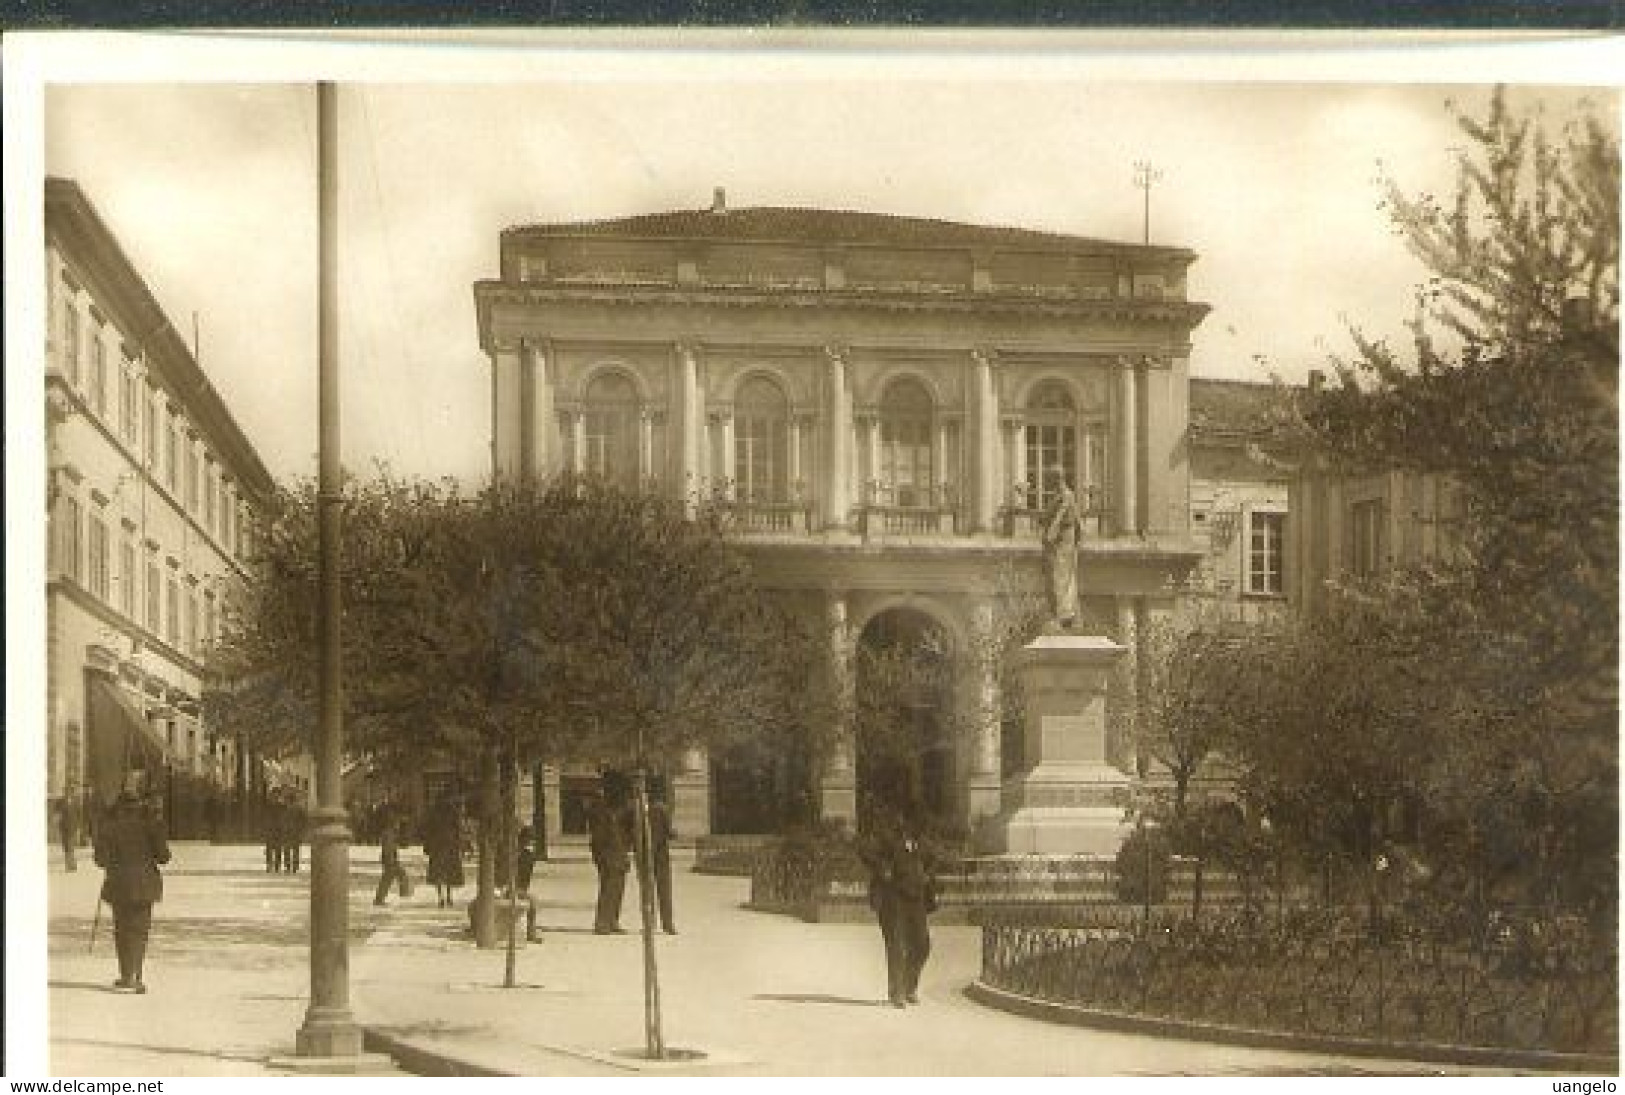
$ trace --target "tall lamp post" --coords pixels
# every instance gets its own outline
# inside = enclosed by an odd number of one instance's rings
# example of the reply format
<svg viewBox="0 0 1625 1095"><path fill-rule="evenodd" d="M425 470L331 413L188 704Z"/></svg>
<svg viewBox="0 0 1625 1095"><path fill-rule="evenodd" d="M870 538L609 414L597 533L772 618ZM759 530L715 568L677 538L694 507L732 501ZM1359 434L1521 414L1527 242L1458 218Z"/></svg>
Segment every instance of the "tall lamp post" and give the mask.
<svg viewBox="0 0 1625 1095"><path fill-rule="evenodd" d="M296 1045L299 1058L354 1058L362 1053L362 1033L349 1010L348 941L349 830L343 800L342 775L343 742L340 589L340 526L342 490L340 457L335 223L337 190L335 155L337 121L336 92L330 81L318 83L319 263L319 465L318 490L320 598L318 640L320 649L319 724L315 752L317 805L312 815L311 850L311 999Z"/></svg>

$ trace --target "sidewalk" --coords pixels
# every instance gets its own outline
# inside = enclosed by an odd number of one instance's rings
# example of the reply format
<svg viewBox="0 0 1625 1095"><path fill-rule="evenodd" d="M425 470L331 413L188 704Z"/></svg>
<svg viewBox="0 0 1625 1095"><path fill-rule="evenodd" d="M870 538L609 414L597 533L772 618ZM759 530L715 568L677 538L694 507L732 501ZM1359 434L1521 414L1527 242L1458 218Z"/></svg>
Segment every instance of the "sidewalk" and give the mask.
<svg viewBox="0 0 1625 1095"><path fill-rule="evenodd" d="M519 951L517 989L502 989L505 952L476 950L466 938L466 913L437 909L418 860L408 864L419 885L412 899L372 907L375 849L359 847L352 868L351 995L356 1018L388 1042L413 1049L413 1067L523 1075L1025 1075L1514 1074L1510 1072L1205 1044L1052 1025L984 1008L962 994L978 968L979 933L968 927L938 927L919 1006L900 1011L883 1005L884 967L879 933L872 925L817 925L745 910L746 880L677 873L678 937L657 936L667 1046L702 1050L706 1058L679 1064L638 1060L643 1038L641 937L592 935L593 871L584 858L539 864L535 883L545 940ZM51 1033L53 1070L62 1075L265 1075L267 1058L288 1053L306 1005L307 876L265 875L257 849L181 845L166 878L166 900L157 910L146 997L106 993L115 970L106 923L94 957L84 953L99 871L51 874ZM636 889L629 883L623 927L636 927Z"/></svg>

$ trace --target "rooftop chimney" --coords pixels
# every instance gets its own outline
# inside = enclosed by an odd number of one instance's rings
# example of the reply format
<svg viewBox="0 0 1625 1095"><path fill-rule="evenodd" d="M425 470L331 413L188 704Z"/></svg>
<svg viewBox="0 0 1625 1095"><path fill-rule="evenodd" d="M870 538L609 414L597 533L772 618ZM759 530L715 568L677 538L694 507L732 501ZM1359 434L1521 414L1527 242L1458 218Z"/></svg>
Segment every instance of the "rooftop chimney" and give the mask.
<svg viewBox="0 0 1625 1095"><path fill-rule="evenodd" d="M726 192L724 187L715 187L713 193L713 199L710 211L713 215L727 215L726 196Z"/></svg>

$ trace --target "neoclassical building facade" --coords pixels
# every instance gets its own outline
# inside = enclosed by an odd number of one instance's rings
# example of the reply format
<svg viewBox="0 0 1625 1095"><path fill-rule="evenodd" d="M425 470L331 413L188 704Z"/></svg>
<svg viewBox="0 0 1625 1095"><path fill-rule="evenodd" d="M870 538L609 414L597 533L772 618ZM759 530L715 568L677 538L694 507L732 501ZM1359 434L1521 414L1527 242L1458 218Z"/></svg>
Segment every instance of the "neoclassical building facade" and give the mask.
<svg viewBox="0 0 1625 1095"><path fill-rule="evenodd" d="M1088 511L1080 571L1087 626L1128 644L1130 665L1112 703L1132 704L1134 634L1152 615L1174 611L1178 587L1202 553L1190 534L1187 388L1192 333L1208 309L1185 296L1193 251L871 213L779 207L729 208L720 190L711 207L602 221L513 227L500 234L500 276L474 285L479 338L492 369L492 467L501 478L583 472L693 500L719 499L762 579L826 627L832 670L848 676L860 644L908 638L942 644L955 659L954 688L921 718L920 780L929 806L971 828L1000 812L1002 783L1021 768L1019 734L1001 726L998 672L984 651L1014 602L1041 595L1037 516L1047 501L1047 470L1063 470ZM680 832L759 832L772 827L773 774L734 768L728 758L692 756L673 780ZM845 746L804 778L827 816L852 816L864 787L863 743L843 727ZM549 828L572 828L569 774L549 793ZM1114 763L1134 772L1133 745L1119 732L1109 744Z"/></svg>

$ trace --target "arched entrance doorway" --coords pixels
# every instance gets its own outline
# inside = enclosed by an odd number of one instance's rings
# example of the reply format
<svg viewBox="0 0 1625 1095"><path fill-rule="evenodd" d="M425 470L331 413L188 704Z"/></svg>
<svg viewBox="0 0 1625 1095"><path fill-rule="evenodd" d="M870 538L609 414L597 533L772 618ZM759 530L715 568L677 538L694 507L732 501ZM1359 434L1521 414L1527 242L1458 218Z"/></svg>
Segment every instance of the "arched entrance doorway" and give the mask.
<svg viewBox="0 0 1625 1095"><path fill-rule="evenodd" d="M903 607L880 612L866 624L857 643L855 728L859 825L865 827L877 809L920 810L928 819L951 824L959 815L953 707L953 655L949 634L942 625L923 612Z"/></svg>

